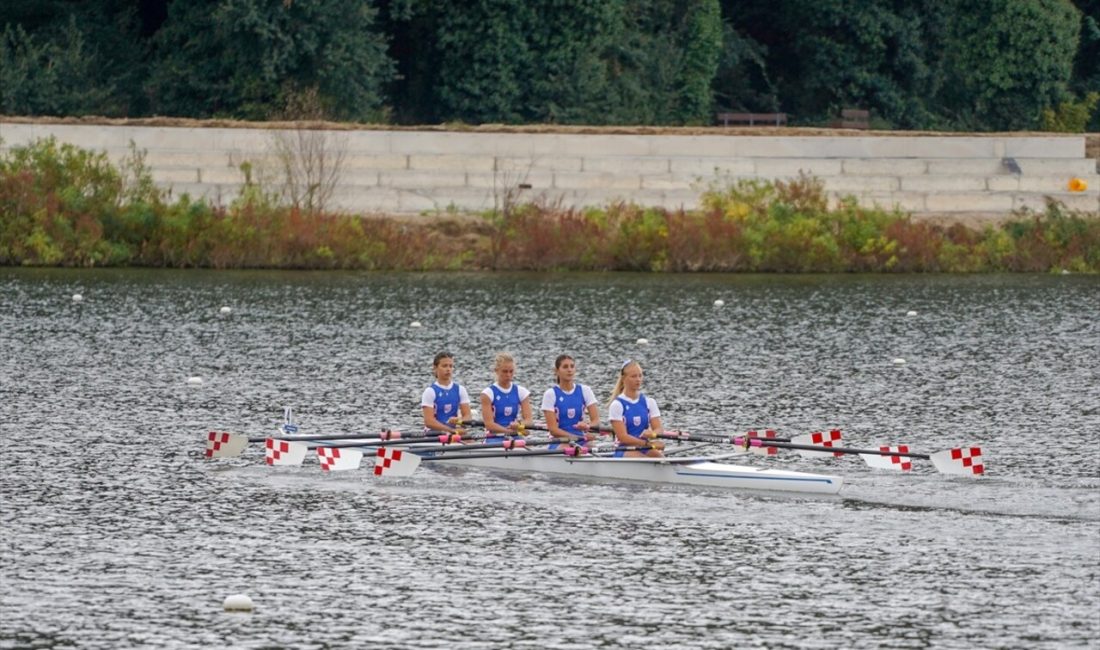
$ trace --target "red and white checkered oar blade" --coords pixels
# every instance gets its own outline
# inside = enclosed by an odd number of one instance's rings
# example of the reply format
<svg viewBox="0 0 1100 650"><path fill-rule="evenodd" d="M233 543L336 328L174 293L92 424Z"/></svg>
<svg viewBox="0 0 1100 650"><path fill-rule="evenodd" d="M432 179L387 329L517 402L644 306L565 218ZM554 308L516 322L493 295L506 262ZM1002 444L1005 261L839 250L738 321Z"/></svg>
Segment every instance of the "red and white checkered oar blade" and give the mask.
<svg viewBox="0 0 1100 650"><path fill-rule="evenodd" d="M791 438L791 444L808 445L826 447L838 447L842 446L842 433L837 428L827 432L815 432ZM842 456L843 454L834 452L805 450L796 450L799 455L803 458L829 458Z"/></svg>
<svg viewBox="0 0 1100 650"><path fill-rule="evenodd" d="M308 445L303 442L296 442L267 438L265 442L266 464L276 466L300 466L309 450Z"/></svg>
<svg viewBox="0 0 1100 650"><path fill-rule="evenodd" d="M948 474L971 476L980 476L984 474L984 466L981 447L967 447L946 450L930 454L930 459L938 471Z"/></svg>
<svg viewBox="0 0 1100 650"><path fill-rule="evenodd" d="M317 453L322 471L342 471L358 469L363 456L363 452L355 449L327 447L322 446L317 448Z"/></svg>
<svg viewBox="0 0 1100 650"><path fill-rule="evenodd" d="M207 458L235 457L240 455L246 447L248 443L248 437L245 435L211 431L208 433L205 454Z"/></svg>
<svg viewBox="0 0 1100 650"><path fill-rule="evenodd" d="M907 456L886 455L872 454L859 454L862 459L871 467L881 469L906 472L912 470L912 459ZM909 453L909 448L905 445L894 447L883 446L879 448L880 451L885 452Z"/></svg>
<svg viewBox="0 0 1100 650"><path fill-rule="evenodd" d="M419 466L421 461L421 457L406 450L397 449L392 447L382 447L377 450L373 474L380 477L406 477L412 475Z"/></svg>

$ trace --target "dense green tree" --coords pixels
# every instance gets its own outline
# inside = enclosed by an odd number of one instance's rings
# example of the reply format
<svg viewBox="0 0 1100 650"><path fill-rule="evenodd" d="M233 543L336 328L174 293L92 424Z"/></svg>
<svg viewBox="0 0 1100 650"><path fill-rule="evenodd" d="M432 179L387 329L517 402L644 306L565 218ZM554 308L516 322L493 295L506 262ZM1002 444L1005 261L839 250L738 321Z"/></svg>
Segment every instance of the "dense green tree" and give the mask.
<svg viewBox="0 0 1100 650"><path fill-rule="evenodd" d="M0 4L0 112L9 114L142 116L150 113L194 117L228 116L255 119L301 116L422 123L441 121L592 124L707 124L716 108L791 113L795 123L824 124L847 105L872 109L876 119L894 127L980 130L1036 128L1042 111L1079 100L1100 87L1100 0L472 0L468 3L443 3L427 0L9 0ZM1100 129L1100 110L1090 128Z"/></svg>
<svg viewBox="0 0 1100 650"><path fill-rule="evenodd" d="M750 39L764 49L767 70L785 111L792 113L796 122L821 124L838 115L841 108L852 106L872 109L876 117L903 128L932 126L936 120L927 100L938 88L936 51L940 47L949 17L942 2L932 0L777 0L771 3L727 4L727 8Z"/></svg>
<svg viewBox="0 0 1100 650"><path fill-rule="evenodd" d="M1090 92L1100 91L1100 0L1079 0L1075 4L1081 13L1082 18L1079 47L1075 59L1072 89L1078 96L1083 98ZM1089 127L1091 132L1100 132L1100 109L1093 114Z"/></svg>
<svg viewBox="0 0 1100 650"><path fill-rule="evenodd" d="M433 110L411 109L419 114L432 113L437 119L473 122L582 122L599 123L605 120L607 106L608 53L620 29L621 1L584 0L579 2L510 0L479 0L470 4L414 2L404 17L416 25L403 28L416 35L419 47L405 54L433 62L431 69L404 64L400 67L427 75L433 82L421 85L406 96L429 105Z"/></svg>
<svg viewBox="0 0 1100 650"><path fill-rule="evenodd" d="M0 112L11 114L46 115L79 115L83 114L122 115L141 110L140 82L144 73L143 52L135 13L129 4L118 0L85 3L77 2L11 0L0 7Z"/></svg>
<svg viewBox="0 0 1100 650"><path fill-rule="evenodd" d="M393 51L406 78L396 83L399 111L476 123L495 122L618 123L653 124L710 122L713 101L710 86L716 72L722 45L722 26L718 0L631 0L566 2L561 0L481 0L467 4L437 4L412 0L387 6L396 32L415 39L420 48L397 47ZM428 66L408 62L410 58L430 62ZM434 81L426 84L420 74L427 75Z"/></svg>
<svg viewBox="0 0 1100 650"><path fill-rule="evenodd" d="M167 21L154 38L155 54L148 90L154 113L197 117L224 116L259 119L280 115L302 95L316 95L328 117L356 120L378 119L384 104L383 85L390 80L394 67L385 52L385 38L376 29L374 8L367 0L176 0L169 5Z"/></svg>
<svg viewBox="0 0 1100 650"><path fill-rule="evenodd" d="M956 11L953 17L950 37L945 42L942 91L937 98L940 110L949 116L955 128L978 130L1013 130L1036 128L1043 108L1054 105L1067 98L1074 57L1077 52L1081 15L1068 0L956 0Z"/></svg>

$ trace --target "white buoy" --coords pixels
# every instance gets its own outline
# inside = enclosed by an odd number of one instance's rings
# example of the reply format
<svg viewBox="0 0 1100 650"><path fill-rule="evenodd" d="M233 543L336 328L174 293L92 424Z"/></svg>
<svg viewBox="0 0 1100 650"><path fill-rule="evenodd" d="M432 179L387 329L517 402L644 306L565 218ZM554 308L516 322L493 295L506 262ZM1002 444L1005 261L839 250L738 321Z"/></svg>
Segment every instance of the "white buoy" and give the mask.
<svg viewBox="0 0 1100 650"><path fill-rule="evenodd" d="M893 358L893 363L897 365L902 365L906 363L906 360L903 358Z"/></svg>
<svg viewBox="0 0 1100 650"><path fill-rule="evenodd" d="M917 312L912 310L908 310L906 314L908 316L916 316L917 314Z"/></svg>
<svg viewBox="0 0 1100 650"><path fill-rule="evenodd" d="M75 302L80 302L83 300L83 296L81 294L77 293L72 295L72 301Z"/></svg>
<svg viewBox="0 0 1100 650"><path fill-rule="evenodd" d="M231 313L232 309L228 306L224 306L220 308L219 313L223 315L227 315Z"/></svg>
<svg viewBox="0 0 1100 650"><path fill-rule="evenodd" d="M414 328L418 328L422 327L422 324L418 321L413 321L410 325L410 327Z"/></svg>
<svg viewBox="0 0 1100 650"><path fill-rule="evenodd" d="M713 304L715 305L713 306L720 307L725 305L724 301L720 299L716 299Z"/></svg>
<svg viewBox="0 0 1100 650"><path fill-rule="evenodd" d="M646 345L649 343L648 339L644 338L638 338L636 342L639 345Z"/></svg>
<svg viewBox="0 0 1100 650"><path fill-rule="evenodd" d="M189 385L203 385L203 379L198 376L192 376L187 378L186 383Z"/></svg>
<svg viewBox="0 0 1100 650"><path fill-rule="evenodd" d="M223 604L224 611L232 611L251 612L253 609L253 602L249 596L241 594L227 596Z"/></svg>

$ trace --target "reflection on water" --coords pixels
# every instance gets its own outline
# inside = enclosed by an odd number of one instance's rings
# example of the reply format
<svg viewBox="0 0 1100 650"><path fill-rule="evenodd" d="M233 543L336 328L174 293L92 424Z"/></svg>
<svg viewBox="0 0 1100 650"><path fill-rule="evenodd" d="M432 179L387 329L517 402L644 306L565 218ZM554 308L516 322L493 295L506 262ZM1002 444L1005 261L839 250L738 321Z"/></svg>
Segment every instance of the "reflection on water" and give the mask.
<svg viewBox="0 0 1100 650"><path fill-rule="evenodd" d="M1086 647L1100 635L1100 459L1094 443L1100 423L1100 280L1074 276L925 277L384 274L17 270L0 270L0 531L0 647L412 647ZM211 463L201 458L201 435L211 429L264 433L274 429L284 404L296 406L302 429L329 433L412 427L433 354L443 348L457 354L458 378L476 392L489 383L492 353L507 349L519 357L517 380L538 395L547 387L554 356L568 351L603 401L624 358L638 358L670 428L727 434L765 426L794 434L838 425L852 446L908 443L923 452L971 442L984 446L989 476L980 481L943 477L922 464L908 476L872 471L855 458L807 462L786 454L760 463L843 474L848 480L840 498L786 497L507 475L461 468L422 471L407 480L378 483L365 472L324 476L315 467L265 468L257 450L238 460ZM258 611L246 616L221 613L221 600L238 591L251 594Z"/></svg>

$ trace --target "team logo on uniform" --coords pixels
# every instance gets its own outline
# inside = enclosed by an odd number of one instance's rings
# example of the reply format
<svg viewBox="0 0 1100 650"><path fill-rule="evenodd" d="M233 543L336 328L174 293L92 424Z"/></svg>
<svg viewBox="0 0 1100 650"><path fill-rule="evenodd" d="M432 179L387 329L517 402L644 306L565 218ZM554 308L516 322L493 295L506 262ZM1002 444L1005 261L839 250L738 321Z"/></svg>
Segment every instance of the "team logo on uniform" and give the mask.
<svg viewBox="0 0 1100 650"><path fill-rule="evenodd" d="M640 426L642 422L642 420L641 416L633 416L632 421L633 425L636 426Z"/></svg>
<svg viewBox="0 0 1100 650"><path fill-rule="evenodd" d="M452 409L452 405L450 404L444 404L443 407L443 412L446 413L450 413Z"/></svg>
<svg viewBox="0 0 1100 650"><path fill-rule="evenodd" d="M504 407L504 416L508 416L512 415L513 407L509 406L505 406L507 407Z"/></svg>
<svg viewBox="0 0 1100 650"><path fill-rule="evenodd" d="M576 415L576 409L574 408L571 408L567 409L567 417L571 419L575 417Z"/></svg>

